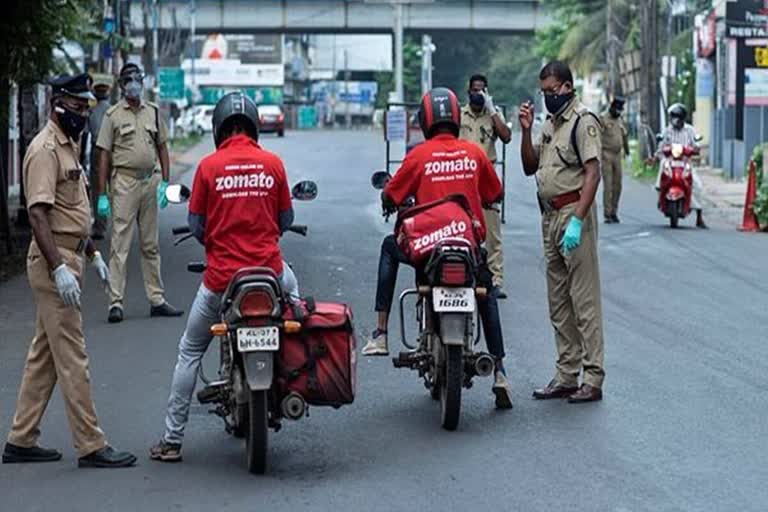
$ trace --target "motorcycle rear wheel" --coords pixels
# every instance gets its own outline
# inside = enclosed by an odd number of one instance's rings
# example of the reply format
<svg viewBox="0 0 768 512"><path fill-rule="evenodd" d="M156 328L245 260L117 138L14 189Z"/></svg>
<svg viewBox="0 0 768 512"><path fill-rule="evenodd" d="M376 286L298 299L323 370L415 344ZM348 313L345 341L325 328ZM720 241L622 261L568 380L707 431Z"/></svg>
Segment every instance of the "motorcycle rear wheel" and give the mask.
<svg viewBox="0 0 768 512"><path fill-rule="evenodd" d="M680 204L680 200L670 203L668 207L669 211L670 225L673 229L678 227L679 221Z"/></svg>
<svg viewBox="0 0 768 512"><path fill-rule="evenodd" d="M462 386L463 380L463 346L444 346L445 354L445 372L440 381L441 423L443 428L450 431L456 430L458 426L460 415Z"/></svg>
<svg viewBox="0 0 768 512"><path fill-rule="evenodd" d="M246 448L247 464L249 472L253 474L264 474L267 468L268 448L268 403L266 390L250 391L250 395L248 405L249 412L248 431L246 438Z"/></svg>

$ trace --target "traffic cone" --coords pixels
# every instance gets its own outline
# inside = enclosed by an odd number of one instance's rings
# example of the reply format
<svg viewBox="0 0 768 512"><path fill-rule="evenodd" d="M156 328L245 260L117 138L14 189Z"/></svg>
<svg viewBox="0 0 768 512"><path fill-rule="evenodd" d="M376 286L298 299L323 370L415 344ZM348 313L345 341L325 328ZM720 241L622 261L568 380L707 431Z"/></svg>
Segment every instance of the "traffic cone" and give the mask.
<svg viewBox="0 0 768 512"><path fill-rule="evenodd" d="M754 160L750 160L749 172L744 211L743 221L739 231L751 232L755 232L759 231L759 225L755 214L752 208L752 206L756 198L757 193L756 172Z"/></svg>

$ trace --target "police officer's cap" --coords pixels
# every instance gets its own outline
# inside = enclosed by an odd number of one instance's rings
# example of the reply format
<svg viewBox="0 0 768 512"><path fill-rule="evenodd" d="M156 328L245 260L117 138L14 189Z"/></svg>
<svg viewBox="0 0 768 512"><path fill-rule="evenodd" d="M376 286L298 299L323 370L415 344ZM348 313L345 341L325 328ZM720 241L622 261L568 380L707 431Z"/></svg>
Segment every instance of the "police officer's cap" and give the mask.
<svg viewBox="0 0 768 512"><path fill-rule="evenodd" d="M612 107L618 110L623 110L626 101L624 97L618 96L613 99L613 100L611 104Z"/></svg>
<svg viewBox="0 0 768 512"><path fill-rule="evenodd" d="M52 90L53 96L60 96L65 95L87 100L91 101L96 99L91 91L92 80L89 74L84 73L77 75L59 75L49 80Z"/></svg>
<svg viewBox="0 0 768 512"><path fill-rule="evenodd" d="M137 74L142 74L142 70L137 64L132 62L127 62L129 63L124 64L121 69L119 75L121 77L128 75Z"/></svg>

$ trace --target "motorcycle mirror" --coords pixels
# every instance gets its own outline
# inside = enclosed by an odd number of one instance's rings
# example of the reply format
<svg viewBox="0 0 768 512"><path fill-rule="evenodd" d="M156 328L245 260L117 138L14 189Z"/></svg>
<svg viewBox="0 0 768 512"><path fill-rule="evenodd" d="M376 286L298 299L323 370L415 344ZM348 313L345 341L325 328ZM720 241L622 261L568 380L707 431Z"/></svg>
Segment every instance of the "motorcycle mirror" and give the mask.
<svg viewBox="0 0 768 512"><path fill-rule="evenodd" d="M663 139L663 135L661 133L657 133L655 137L657 142L661 142Z"/></svg>
<svg viewBox="0 0 768 512"><path fill-rule="evenodd" d="M318 193L318 188L316 182L309 180L297 182L292 189L292 195L293 199L304 201L309 201L315 199Z"/></svg>
<svg viewBox="0 0 768 512"><path fill-rule="evenodd" d="M180 204L186 202L190 199L191 195L191 190L184 185L176 184L172 184L167 187L165 192L165 196L169 203L176 204Z"/></svg>
<svg viewBox="0 0 768 512"><path fill-rule="evenodd" d="M384 189L387 183L391 178L390 174L385 171L378 171L373 174L371 178L371 183L374 189L380 190Z"/></svg>
<svg viewBox="0 0 768 512"><path fill-rule="evenodd" d="M703 140L703 136L699 135L696 135L694 139L697 142L701 142Z"/></svg>

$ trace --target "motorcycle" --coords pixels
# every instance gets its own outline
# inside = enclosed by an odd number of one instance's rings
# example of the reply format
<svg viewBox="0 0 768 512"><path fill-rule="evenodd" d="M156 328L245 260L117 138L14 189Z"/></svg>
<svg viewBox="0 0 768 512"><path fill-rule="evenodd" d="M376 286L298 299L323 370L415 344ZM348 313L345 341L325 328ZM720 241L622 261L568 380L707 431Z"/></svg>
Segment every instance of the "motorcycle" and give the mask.
<svg viewBox="0 0 768 512"><path fill-rule="evenodd" d="M472 387L474 376L492 376L496 362L490 354L475 351L481 332L477 299L484 300L488 289L478 285L479 256L473 244L464 238L448 236L436 242L424 265L416 265L416 286L402 292L399 298L399 318L401 342L408 349L392 359L394 367L416 371L433 399L441 402L441 426L451 432L458 427L460 416L462 389ZM406 338L405 315L405 300L410 296L416 296L416 319L418 327L417 341L413 344ZM384 170L372 175L371 182L375 189L382 190L391 176ZM393 211L385 207L383 214L387 220ZM413 206L414 202L410 200L405 208Z"/></svg>
<svg viewBox="0 0 768 512"><path fill-rule="evenodd" d="M200 376L204 386L197 394L199 403L216 406L210 412L222 418L227 432L238 438L245 438L247 469L254 474L264 474L267 470L269 429L279 432L283 419L298 420L308 414L309 393L302 393L295 383L307 386L300 378L305 366L312 366L315 378L327 363L318 364L322 353L310 361L310 351L319 343L305 330L319 327L327 329L340 326L351 340L349 349L353 352L347 358L350 389L342 390L354 397L354 339L350 313L334 311L328 312L329 308L308 298L300 304L290 298L283 292L279 278L273 270L259 266L239 269L231 279L221 299L220 322L213 325L209 332L219 340L219 367L217 380L206 379L201 367ZM292 188L292 199L305 201L312 200L317 196L317 185L310 181L302 181ZM188 201L192 191L182 185L169 185L166 196L172 204ZM192 237L188 225L172 229L174 235L181 235L174 246ZM197 273L205 272L206 265L202 262L188 263L188 270ZM303 237L307 235L307 226L293 225L288 230ZM352 403L351 399L325 402L314 400L321 405L339 406L343 403ZM316 311L321 313L320 323L310 315ZM324 349L325 353L333 352L332 347ZM323 331L319 338L322 345L323 334L330 331ZM286 367L290 361L296 362L290 368Z"/></svg>
<svg viewBox="0 0 768 512"><path fill-rule="evenodd" d="M678 228L679 220L685 218L691 212L691 202L693 187L693 182L691 158L695 153L695 148L678 144L665 144L662 148L663 159L661 165L661 175L658 206L659 210L669 219L671 228Z"/></svg>

